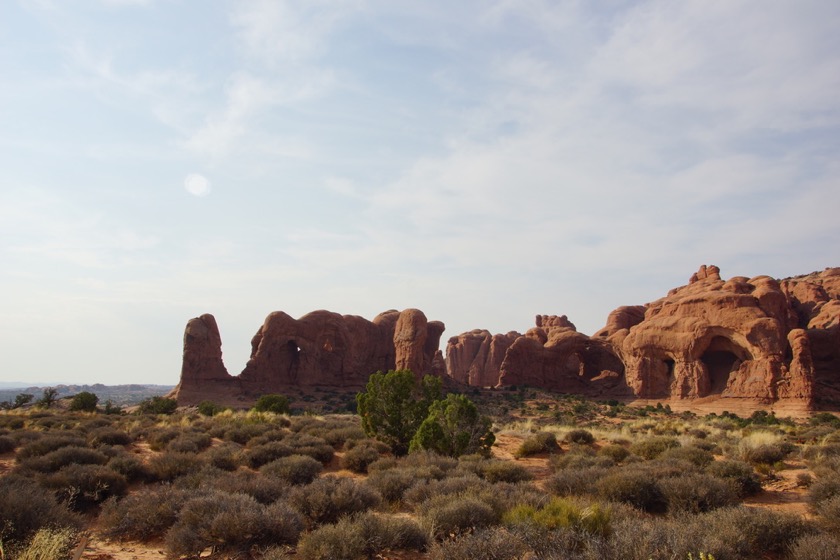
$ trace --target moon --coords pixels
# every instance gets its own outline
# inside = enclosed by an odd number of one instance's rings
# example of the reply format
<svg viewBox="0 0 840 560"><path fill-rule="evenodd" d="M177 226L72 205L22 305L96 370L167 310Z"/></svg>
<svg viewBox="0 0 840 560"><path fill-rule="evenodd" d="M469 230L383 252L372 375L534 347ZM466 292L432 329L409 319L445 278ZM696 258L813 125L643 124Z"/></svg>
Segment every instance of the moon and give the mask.
<svg viewBox="0 0 840 560"><path fill-rule="evenodd" d="M209 194L211 190L211 185L209 180L201 174L193 173L187 175L184 181L184 187L187 192L196 197L203 197Z"/></svg>

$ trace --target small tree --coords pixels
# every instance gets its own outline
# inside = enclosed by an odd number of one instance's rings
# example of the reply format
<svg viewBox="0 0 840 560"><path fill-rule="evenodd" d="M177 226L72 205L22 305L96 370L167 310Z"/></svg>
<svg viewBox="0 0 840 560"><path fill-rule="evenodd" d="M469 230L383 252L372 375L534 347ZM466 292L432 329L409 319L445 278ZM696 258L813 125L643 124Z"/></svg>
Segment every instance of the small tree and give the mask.
<svg viewBox="0 0 840 560"><path fill-rule="evenodd" d="M289 400L286 396L278 394L267 394L261 396L256 402L253 409L259 412L271 412L279 414L288 414L290 411L290 404Z"/></svg>
<svg viewBox="0 0 840 560"><path fill-rule="evenodd" d="M52 387L48 387L43 390L42 397L38 400L37 404L44 408L50 408L55 402L58 398L58 390Z"/></svg>
<svg viewBox="0 0 840 560"><path fill-rule="evenodd" d="M366 434L388 444L396 455L405 455L408 451L411 440L428 413L430 405L440 398L442 384L440 378L426 375L419 384L414 374L409 370L392 371L386 373L378 372L370 376L364 393L357 394L357 411L361 418L363 428Z"/></svg>
<svg viewBox="0 0 840 560"><path fill-rule="evenodd" d="M225 410L225 408L209 400L206 400L201 402L198 406L198 412L203 415L211 417Z"/></svg>
<svg viewBox="0 0 840 560"><path fill-rule="evenodd" d="M116 415L121 414L124 412L121 406L117 405L114 405L112 401L109 399L105 401L103 413L107 415Z"/></svg>
<svg viewBox="0 0 840 560"><path fill-rule="evenodd" d="M176 400L159 396L155 396L145 400L140 403L138 410L140 413L149 414L171 414L175 412L178 405Z"/></svg>
<svg viewBox="0 0 840 560"><path fill-rule="evenodd" d="M12 408L19 408L33 401L34 399L34 395L25 393L19 393L15 398L14 405L13 403Z"/></svg>
<svg viewBox="0 0 840 560"><path fill-rule="evenodd" d="M70 403L69 409L72 411L82 411L91 412L95 411L99 400L97 395L87 391L83 391L73 396Z"/></svg>
<svg viewBox="0 0 840 560"><path fill-rule="evenodd" d="M487 455L496 438L491 430L491 420L480 415L476 406L464 395L448 394L445 400L434 402L430 407L428 416L422 423L411 441L410 450L431 450L441 454L456 457L466 454L479 453Z"/></svg>

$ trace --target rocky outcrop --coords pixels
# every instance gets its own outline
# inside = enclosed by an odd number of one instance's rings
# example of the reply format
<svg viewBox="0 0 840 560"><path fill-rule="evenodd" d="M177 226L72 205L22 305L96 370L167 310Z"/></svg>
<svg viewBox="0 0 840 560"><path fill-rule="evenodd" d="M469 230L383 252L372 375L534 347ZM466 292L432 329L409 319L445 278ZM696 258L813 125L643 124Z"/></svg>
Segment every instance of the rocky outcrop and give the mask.
<svg viewBox="0 0 840 560"><path fill-rule="evenodd" d="M605 326L591 337L579 332L564 315L537 315L534 327L524 333L493 334L485 330L473 330L448 339L445 359L438 349L444 324L428 320L420 310L386 311L372 320L320 310L295 319L280 311L270 314L253 338L250 360L239 376L229 376L222 360L221 340L215 319L209 314L189 320L185 333L181 382L174 393L184 405L219 395L256 395L292 387L324 386L361 388L371 373L379 370L410 369L420 376L428 373L444 376L447 382L482 387L528 385L561 392L598 396L630 396L639 398L680 400L739 399L762 403L799 403L811 407L816 399L832 405L840 404L840 267L778 281L768 276L722 278L718 266L702 266L685 285L671 290L665 297L642 306L623 306L610 313Z"/></svg>
<svg viewBox="0 0 840 560"><path fill-rule="evenodd" d="M452 378L461 383L479 387L495 387L499 382L501 365L508 350L515 340L522 336L519 332L492 335L489 331L477 329L449 339L446 350L446 371Z"/></svg>
<svg viewBox="0 0 840 560"><path fill-rule="evenodd" d="M537 315L534 327L523 335L516 332L492 335L487 330L476 330L451 338L447 346L447 373L457 381L483 387L527 385L563 392L583 394L599 394L612 391L622 393L623 365L607 343L602 340L592 339L578 332L566 316Z"/></svg>
<svg viewBox="0 0 840 560"><path fill-rule="evenodd" d="M578 332L565 316L537 316L536 327L524 334L492 335L486 331L474 331L450 338L447 348L447 373L456 380L474 385L496 386L525 384L559 391L593 395L628 395L649 399L699 399L718 398L751 399L758 402L796 401L810 407L816 395L840 402L840 267L780 281L767 276L722 278L718 266L702 266L689 280L689 284L671 290L665 297L644 306L623 306L610 313L605 326L591 338Z"/></svg>
<svg viewBox="0 0 840 560"><path fill-rule="evenodd" d="M778 281L766 276L751 278L736 277L723 282L716 267L703 267L692 278L688 285L673 290L664 298L647 305L644 320L632 328L616 332L607 338L624 362L626 379L634 395L644 398L698 398L712 396L750 398L770 402L783 398L809 399L813 393L813 368L808 364L807 346L796 333L793 337L797 351L793 351L788 336L798 325L797 317Z"/></svg>
<svg viewBox="0 0 840 560"><path fill-rule="evenodd" d="M438 348L445 325L437 320L429 322L421 310L409 309L401 312L394 310L384 312L371 321L358 316L342 315L327 311L314 311L297 320L282 312L271 313L252 339L251 355L241 375L230 376L222 363L221 340L215 320L210 314L188 321L184 342L184 356L180 382L174 393L180 404L194 404L206 398L208 394L255 395L281 391L288 387L324 386L362 388L371 373L393 369L410 369L420 376L430 373L442 374L444 368Z"/></svg>

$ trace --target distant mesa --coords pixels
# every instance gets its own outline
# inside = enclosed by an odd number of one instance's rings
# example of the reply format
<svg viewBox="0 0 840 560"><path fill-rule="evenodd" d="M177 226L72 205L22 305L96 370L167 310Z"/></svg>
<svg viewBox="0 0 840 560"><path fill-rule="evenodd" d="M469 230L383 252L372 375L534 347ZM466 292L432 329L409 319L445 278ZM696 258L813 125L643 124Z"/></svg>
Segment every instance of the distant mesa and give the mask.
<svg viewBox="0 0 840 560"><path fill-rule="evenodd" d="M840 404L840 267L777 281L767 276L722 278L718 266L703 266L689 278L689 283L648 304L620 307L608 315L606 325L591 337L578 332L567 316L537 315L534 327L524 333L493 334L480 328L448 339L445 360L438 349L444 326L440 321L428 321L420 310L386 311L372 320L319 310L296 320L281 312L271 313L253 339L251 357L241 375L230 376L222 361L220 333L212 314L189 320L184 337L184 354L181 381L173 393L183 405L215 397L246 399L291 387L330 386L360 389L373 371L406 368L418 373L445 376L450 383L481 387L529 386L599 398L651 399L678 402L745 402L809 409Z"/></svg>

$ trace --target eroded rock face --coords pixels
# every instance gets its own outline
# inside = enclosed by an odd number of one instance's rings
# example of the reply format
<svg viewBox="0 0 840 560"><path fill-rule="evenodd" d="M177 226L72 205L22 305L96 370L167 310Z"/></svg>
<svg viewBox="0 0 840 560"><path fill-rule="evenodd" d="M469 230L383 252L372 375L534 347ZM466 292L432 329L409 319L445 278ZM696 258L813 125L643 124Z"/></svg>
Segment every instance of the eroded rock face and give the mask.
<svg viewBox="0 0 840 560"><path fill-rule="evenodd" d="M648 305L644 320L625 334L609 337L626 366L626 379L634 394L644 398L698 398L716 395L759 399L771 402L777 399L810 394L814 371L802 361L802 356L791 356L788 335L792 327L798 327L797 318L778 282L766 276L722 280L716 267L702 267L687 285L674 290L666 297Z"/></svg>
<svg viewBox="0 0 840 560"><path fill-rule="evenodd" d="M592 337L579 333L565 315L537 315L534 327L524 333L493 334L478 329L448 339L445 359L438 349L444 324L428 320L420 310L386 311L372 320L318 310L296 320L282 312L271 313L253 338L251 356L241 375L229 376L222 360L221 340L215 319L209 314L190 320L185 331L181 382L174 393L182 404L192 404L219 394L256 395L295 386L362 387L372 372L408 368L419 376L429 373L444 376L451 382L483 387L524 385L593 396L631 396L654 399L744 398L766 403L799 402L811 406L816 396L828 403L840 403L840 267L779 281L767 276L722 278L717 266L702 266L686 285L671 290L665 297L643 306L623 306L610 313L605 326Z"/></svg>
<svg viewBox="0 0 840 560"><path fill-rule="evenodd" d="M449 339L446 350L446 371L452 378L461 383L479 387L495 387L499 382L501 366L507 351L517 338L521 337L521 333L515 332L492 335L489 331L477 329Z"/></svg>
<svg viewBox="0 0 840 560"><path fill-rule="evenodd" d="M231 392L252 395L281 391L291 386L363 387L370 375L376 371L409 368L419 376L429 373L442 373L442 357L436 357L444 324L438 321L429 322L420 310L410 309L401 312L393 310L384 312L371 321L358 316L344 315L320 310L295 319L282 312L271 313L252 339L251 357L241 374L235 377L228 374L221 360L221 340L215 320L210 314L188 321L184 342L184 358L180 382L175 392L180 404L200 403L202 392L210 391L217 393L227 387Z"/></svg>
<svg viewBox="0 0 840 560"><path fill-rule="evenodd" d="M689 280L689 284L671 290L666 297L643 306L622 306L611 313L604 328L591 337L578 333L565 316L537 316L536 326L523 335L509 333L493 354L493 340L501 336L478 330L451 338L447 348L447 373L458 381L484 386L525 384L560 391L594 395L629 395L653 399L743 398L769 403L787 399L811 405L816 393L840 400L840 267L780 281L767 276L722 278L718 266L702 266Z"/></svg>

